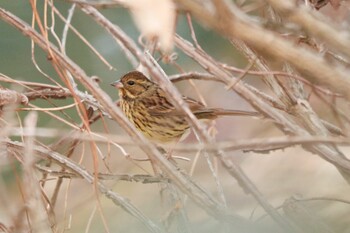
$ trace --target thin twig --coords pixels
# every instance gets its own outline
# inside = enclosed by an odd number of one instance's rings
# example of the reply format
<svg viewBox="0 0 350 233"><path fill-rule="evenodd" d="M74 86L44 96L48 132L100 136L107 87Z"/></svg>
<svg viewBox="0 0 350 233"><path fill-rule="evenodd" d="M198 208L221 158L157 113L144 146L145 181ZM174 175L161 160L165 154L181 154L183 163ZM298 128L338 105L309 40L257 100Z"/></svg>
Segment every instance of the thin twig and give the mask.
<svg viewBox="0 0 350 233"><path fill-rule="evenodd" d="M58 153L36 145L33 149L33 153L44 158L50 158L63 167L72 171L76 174L80 176L90 184L96 182L98 188L100 192L110 199L117 205L123 208L127 212L138 219L140 221L152 232L161 232L158 226L156 225L150 220L141 212L126 199L115 192L108 189L104 184L99 181L95 180L93 175L76 163L64 156ZM5 140L0 142L3 146L6 145L8 150L13 150L19 153L23 153L25 149L25 145L22 143Z"/></svg>
<svg viewBox="0 0 350 233"><path fill-rule="evenodd" d="M159 166L179 188L191 197L191 199L202 207L211 215L216 218L230 223L243 229L252 228L252 226L248 225L246 220L240 217L230 213L213 199L212 197L197 185L186 175L178 171L176 167L163 157L153 145L147 143L147 141L124 116L120 109L117 108L109 96L100 89L86 76L85 72L72 61L57 50L57 48L49 43L50 52L55 54L56 61L62 65L74 75L87 89L93 93L96 98L101 104L106 112L115 120L119 123L122 128L137 142L143 142L141 148L149 157L154 158ZM119 29L102 15L94 9L90 7L83 6L83 8L90 16L109 30L111 30L121 41L126 43L125 46L131 50L141 61L144 64L149 68L153 67L150 62L145 60L143 54L129 38ZM41 47L47 51L47 44L44 38L27 26L27 24L10 13L0 8L0 18L4 20L15 27L27 36L31 38ZM198 122L188 108L189 113L193 116L193 121ZM182 97L177 94L178 98Z"/></svg>

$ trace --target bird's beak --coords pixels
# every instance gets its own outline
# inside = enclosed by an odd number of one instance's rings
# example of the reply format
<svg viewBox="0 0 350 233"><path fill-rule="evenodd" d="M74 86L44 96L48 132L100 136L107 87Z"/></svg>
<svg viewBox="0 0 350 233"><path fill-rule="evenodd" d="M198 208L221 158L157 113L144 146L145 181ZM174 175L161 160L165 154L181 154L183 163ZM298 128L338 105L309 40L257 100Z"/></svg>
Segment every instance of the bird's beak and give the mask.
<svg viewBox="0 0 350 233"><path fill-rule="evenodd" d="M110 84L110 85L115 87L119 89L122 89L124 87L122 83L119 81L121 80L113 82Z"/></svg>

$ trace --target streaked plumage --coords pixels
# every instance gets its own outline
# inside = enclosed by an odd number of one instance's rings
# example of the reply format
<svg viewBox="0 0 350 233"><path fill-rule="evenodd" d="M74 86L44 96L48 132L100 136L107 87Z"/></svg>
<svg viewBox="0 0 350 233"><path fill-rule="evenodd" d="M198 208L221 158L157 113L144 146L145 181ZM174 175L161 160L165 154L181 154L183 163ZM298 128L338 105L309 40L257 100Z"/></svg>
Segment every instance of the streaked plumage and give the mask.
<svg viewBox="0 0 350 233"><path fill-rule="evenodd" d="M148 79L141 72L133 71L126 74L118 81L111 84L112 85L119 89L120 102L120 106L122 110L129 119L144 135L152 140L159 142L169 142L178 140L186 131L189 127L189 125L185 119L184 115L173 106L167 98L164 92L159 86ZM214 119L221 115L246 115L255 116L258 114L251 112L219 109L213 108L208 108L196 101L187 97L183 97L196 117L199 119Z"/></svg>

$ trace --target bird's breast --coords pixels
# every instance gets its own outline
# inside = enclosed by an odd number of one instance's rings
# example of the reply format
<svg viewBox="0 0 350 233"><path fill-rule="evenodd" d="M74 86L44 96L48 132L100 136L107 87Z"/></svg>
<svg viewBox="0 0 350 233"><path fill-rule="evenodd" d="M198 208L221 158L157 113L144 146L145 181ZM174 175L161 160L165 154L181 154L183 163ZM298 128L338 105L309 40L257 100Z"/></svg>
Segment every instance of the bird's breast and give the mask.
<svg viewBox="0 0 350 233"><path fill-rule="evenodd" d="M173 116L170 114L154 114L154 112L150 113L149 106L147 106L141 102L135 101L126 101L121 101L121 106L122 110L129 120L133 123L136 128L142 132L145 136L154 141L163 143L178 140L185 132L189 127L187 122L183 116Z"/></svg>

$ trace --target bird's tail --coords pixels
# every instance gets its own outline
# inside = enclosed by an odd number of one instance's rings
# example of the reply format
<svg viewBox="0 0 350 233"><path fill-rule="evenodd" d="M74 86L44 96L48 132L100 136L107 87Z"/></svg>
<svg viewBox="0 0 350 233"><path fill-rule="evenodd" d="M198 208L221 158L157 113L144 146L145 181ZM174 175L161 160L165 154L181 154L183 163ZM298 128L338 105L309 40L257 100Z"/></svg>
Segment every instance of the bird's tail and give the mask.
<svg viewBox="0 0 350 233"><path fill-rule="evenodd" d="M222 116L253 116L257 116L261 115L260 113L252 111L239 110L235 110L219 109L214 109L214 111L217 115Z"/></svg>
<svg viewBox="0 0 350 233"><path fill-rule="evenodd" d="M218 108L214 108L216 109L207 109L195 111L194 113L198 119L214 119L221 116L254 116L256 117L262 115L257 112L240 110L230 110Z"/></svg>

